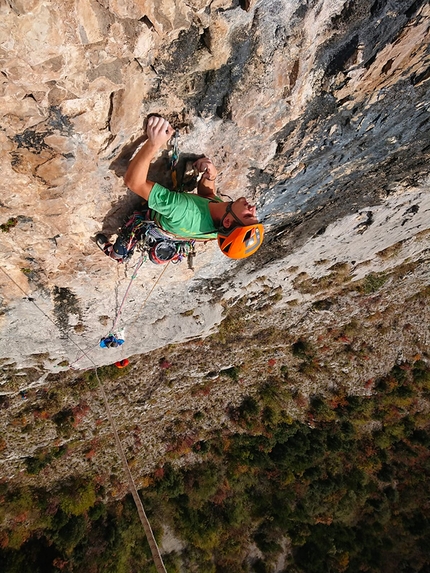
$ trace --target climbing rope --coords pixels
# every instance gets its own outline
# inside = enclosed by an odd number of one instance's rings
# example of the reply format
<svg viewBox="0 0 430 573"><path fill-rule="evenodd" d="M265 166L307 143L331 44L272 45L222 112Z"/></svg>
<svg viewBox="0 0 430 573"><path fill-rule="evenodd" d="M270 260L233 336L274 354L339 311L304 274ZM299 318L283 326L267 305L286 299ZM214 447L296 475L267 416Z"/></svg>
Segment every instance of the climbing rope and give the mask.
<svg viewBox="0 0 430 573"><path fill-rule="evenodd" d="M164 267L162 271L159 275L156 280L153 284L150 290L140 307L137 314L131 323L129 322L124 323L123 328L130 327L134 326L138 319L149 298L160 280L170 264L170 260ZM121 353L119 363L124 359L124 347Z"/></svg>
<svg viewBox="0 0 430 573"><path fill-rule="evenodd" d="M107 396L102 382L98 374L98 368L96 364L89 354L92 349L85 351L66 332L66 338L76 346L81 353L81 356L68 366L72 368L84 355L93 366L96 378L97 379L107 415L115 441L118 453L129 484L129 488L135 503L151 552L154 564L158 573L167 573L149 521L146 514L135 483L112 415ZM176 191L178 187L177 167L179 158L179 131L177 128L174 135L170 160L170 165L173 187ZM135 267L127 288L112 324L111 331L114 331L117 325L134 279L135 279L140 268L145 260L145 253L143 253L139 259ZM57 326L53 319L43 310L7 272L2 266L0 269L8 278L45 317L57 328ZM151 294L169 266L170 262L169 260L158 277L141 306L137 315L131 325L135 324ZM192 255L194 255L193 245L192 243L191 250ZM179 259L183 253L178 251ZM132 234L130 241L134 238Z"/></svg>
<svg viewBox="0 0 430 573"><path fill-rule="evenodd" d="M136 316L130 326L132 326L135 324L139 317L150 296L166 271L170 264L170 260L164 267L162 272L159 275L153 285L147 296L141 305ZM124 325L127 326L128 322Z"/></svg>
<svg viewBox="0 0 430 573"><path fill-rule="evenodd" d="M166 569L163 562L159 548L156 542L155 537L140 497L124 452L109 405L106 393L97 372L97 367L93 361L95 372L103 398L107 415L112 429L119 454L128 479L130 489L149 545L154 563L158 573L167 573Z"/></svg>
<svg viewBox="0 0 430 573"><path fill-rule="evenodd" d="M114 331L122 312L125 302L127 298L132 285L133 281L137 276L139 270L145 260L145 256L143 253L139 258L139 259L134 269L130 280L126 290L119 308L115 317L110 331ZM153 288L152 290L149 292L152 292Z"/></svg>
<svg viewBox="0 0 430 573"><path fill-rule="evenodd" d="M107 396L101 380L98 375L98 367L86 351L83 351L77 343L66 333L66 336L88 359L93 364L95 374L103 399L105 408L115 441L118 453L120 457L129 485L130 490L150 548L153 561L158 573L168 573L163 562L160 551L145 511L130 469L110 408ZM0 269L8 278L35 306L57 329L57 327L54 321L25 291L1 266Z"/></svg>
<svg viewBox="0 0 430 573"><path fill-rule="evenodd" d="M109 333L104 337L101 340L109 339L109 337L115 337L114 331L122 311L133 281L137 276L137 274L145 259L145 255L142 255L135 266L130 280L125 293L121 302L118 310L113 320L112 326ZM74 369L76 363L86 356L86 352L84 351L71 363L69 365L70 368ZM95 347L100 346L100 341L92 347L87 351L92 351Z"/></svg>

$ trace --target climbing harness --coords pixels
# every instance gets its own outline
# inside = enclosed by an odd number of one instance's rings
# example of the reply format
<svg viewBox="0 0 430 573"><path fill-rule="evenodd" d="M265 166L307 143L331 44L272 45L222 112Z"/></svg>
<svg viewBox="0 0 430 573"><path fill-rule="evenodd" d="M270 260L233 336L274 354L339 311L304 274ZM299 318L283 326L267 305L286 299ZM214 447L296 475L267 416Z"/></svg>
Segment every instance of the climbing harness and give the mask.
<svg viewBox="0 0 430 573"><path fill-rule="evenodd" d="M123 263L129 261L136 250L140 251L144 257L142 262L149 260L156 264L164 264L168 262L176 264L187 258L188 262L189 268L193 268L193 259L195 255L195 240L190 240L171 237L164 233L149 217L149 209L142 212L135 212L131 216L120 230L117 238L108 253L105 246L104 252L113 258L119 263Z"/></svg>

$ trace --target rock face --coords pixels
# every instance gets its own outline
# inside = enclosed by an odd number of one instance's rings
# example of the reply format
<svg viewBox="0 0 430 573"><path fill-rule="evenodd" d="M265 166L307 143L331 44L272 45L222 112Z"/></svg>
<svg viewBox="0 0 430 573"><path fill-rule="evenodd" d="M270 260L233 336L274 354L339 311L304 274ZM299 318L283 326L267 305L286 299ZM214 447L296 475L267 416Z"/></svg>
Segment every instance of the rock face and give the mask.
<svg viewBox="0 0 430 573"><path fill-rule="evenodd" d="M221 294L227 300L261 275L273 276L294 261L311 275L315 262L325 259L316 272L322 273L337 261L371 262L374 254L429 228L428 181L430 97L429 6L424 0L227 1L76 0L72 1L10 0L1 2L0 45L2 81L0 225L1 274L0 357L21 367L33 364L34 355L46 355L45 368L58 369L66 361L78 368L111 363L120 358L209 333L222 318ZM260 253L246 263L233 264L216 252L214 245L199 246L195 273L183 266L162 268L147 262L138 274L117 324L126 327L126 345L120 350L100 350L97 343L113 324L134 271L104 257L93 242L96 232L114 233L138 202L121 181L129 158L143 139L142 125L149 113L161 113L179 129L182 158L205 152L220 169L218 190L236 197L245 194L255 200L270 233ZM166 182L166 153L155 163L154 178ZM336 222L341 234L328 236ZM364 232L376 222L379 233ZM426 247L422 247L408 256L418 256ZM320 236L318 247L310 238Z"/></svg>

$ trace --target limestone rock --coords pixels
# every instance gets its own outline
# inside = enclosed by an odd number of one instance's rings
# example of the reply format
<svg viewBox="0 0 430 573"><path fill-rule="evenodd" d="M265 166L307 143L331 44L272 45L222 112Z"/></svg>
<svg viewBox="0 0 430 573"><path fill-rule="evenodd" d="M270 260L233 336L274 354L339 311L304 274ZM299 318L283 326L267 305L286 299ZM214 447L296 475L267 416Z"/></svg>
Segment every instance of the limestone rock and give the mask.
<svg viewBox="0 0 430 573"><path fill-rule="evenodd" d="M1 272L0 357L22 366L32 364L32 354L49 353L51 370L66 360L77 368L113 362L117 356L98 348L98 341L113 324L133 271L103 256L93 240L97 232L114 233L140 201L124 187L122 178L130 156L144 140L143 125L149 113L163 113L180 131L180 150L183 157L206 153L219 167L218 190L235 198L245 194L256 202L269 232L259 255L244 263L232 263L218 254L213 244L199 246L194 275L185 266L169 267L154 292L150 292L163 270L148 262L135 281L121 318L127 330L126 356L209 333L221 319L220 291L227 301L239 287L244 288L261 275L278 274L283 261L290 266L296 252L310 269L321 256L325 246L312 240L338 221L342 232L339 237L358 261L372 260L376 252L424 231L429 225L425 202L429 159L429 5L424 1L359 2L321 0L313 4L295 0L261 2L230 0L154 1L144 0L61 0L53 4L32 0L12 0L1 4L0 39L1 82L0 157L1 172L0 233ZM398 222L398 226L380 224L381 237L373 235L364 217L363 235L356 232L351 220L372 210ZM169 181L165 152L151 171L162 182ZM199 309L199 320L178 313L178 309ZM409 200L418 209L414 215L401 218ZM388 204L392 197L405 197L396 208ZM326 239L334 257L341 258L335 244ZM142 319L142 303L149 297Z"/></svg>

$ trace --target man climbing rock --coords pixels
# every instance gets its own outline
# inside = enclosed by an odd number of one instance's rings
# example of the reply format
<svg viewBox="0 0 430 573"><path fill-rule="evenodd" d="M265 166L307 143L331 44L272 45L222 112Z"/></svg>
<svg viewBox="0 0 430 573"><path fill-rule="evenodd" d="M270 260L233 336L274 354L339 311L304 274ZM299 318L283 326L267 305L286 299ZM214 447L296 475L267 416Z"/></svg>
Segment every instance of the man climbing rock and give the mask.
<svg viewBox="0 0 430 573"><path fill-rule="evenodd" d="M128 188L148 202L151 217L162 231L175 238L200 240L217 239L221 251L227 256L234 259L246 258L258 250L263 240L264 230L262 225L258 223L255 206L249 204L244 196L231 202L223 202L215 193L216 168L207 157L200 158L194 165L202 175L198 183L197 193L179 193L168 189L148 179L148 173L151 162L175 132L167 120L157 116L150 116L147 125L147 140L129 164L124 180Z"/></svg>

